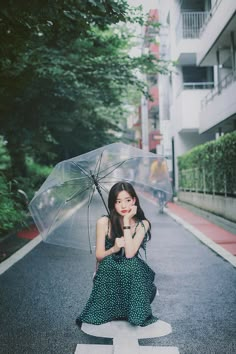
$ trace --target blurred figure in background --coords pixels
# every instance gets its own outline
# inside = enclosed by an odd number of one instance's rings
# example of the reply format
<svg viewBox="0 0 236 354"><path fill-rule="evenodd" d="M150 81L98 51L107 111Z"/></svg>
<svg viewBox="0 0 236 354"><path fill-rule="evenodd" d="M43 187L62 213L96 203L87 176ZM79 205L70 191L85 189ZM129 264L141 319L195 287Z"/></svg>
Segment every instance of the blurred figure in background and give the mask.
<svg viewBox="0 0 236 354"><path fill-rule="evenodd" d="M166 183L168 174L168 169L166 161L164 157L156 157L158 158L152 162L150 169L150 174L149 178L150 182L153 187L152 189L153 195L156 199L157 197L159 202L160 207L160 211L163 212L164 205L166 207L167 196L166 191Z"/></svg>

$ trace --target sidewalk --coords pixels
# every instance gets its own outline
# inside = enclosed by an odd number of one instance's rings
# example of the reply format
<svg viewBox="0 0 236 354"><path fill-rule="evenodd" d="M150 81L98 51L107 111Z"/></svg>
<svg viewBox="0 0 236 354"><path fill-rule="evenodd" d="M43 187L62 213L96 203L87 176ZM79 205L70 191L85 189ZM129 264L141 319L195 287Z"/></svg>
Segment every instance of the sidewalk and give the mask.
<svg viewBox="0 0 236 354"><path fill-rule="evenodd" d="M177 222L181 224L198 238L202 242L204 243L215 252L236 267L236 224L233 223L214 215L193 207L186 204L174 203L168 203L168 209L166 209L166 213L176 220Z"/></svg>

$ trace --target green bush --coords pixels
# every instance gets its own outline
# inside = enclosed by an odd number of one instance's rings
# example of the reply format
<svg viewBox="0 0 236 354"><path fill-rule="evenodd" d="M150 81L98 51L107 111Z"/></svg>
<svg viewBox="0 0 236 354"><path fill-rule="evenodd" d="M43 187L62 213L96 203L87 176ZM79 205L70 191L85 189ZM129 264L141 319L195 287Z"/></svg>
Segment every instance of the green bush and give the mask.
<svg viewBox="0 0 236 354"><path fill-rule="evenodd" d="M0 134L0 171L4 171L8 169L10 166L10 158L8 153L6 149L6 143L3 137Z"/></svg>
<svg viewBox="0 0 236 354"><path fill-rule="evenodd" d="M202 192L213 193L235 196L236 192L236 132L225 134L225 135L218 139L196 147L191 150L182 156L178 158L179 176L179 185L180 189Z"/></svg>
<svg viewBox="0 0 236 354"><path fill-rule="evenodd" d="M28 157L26 160L28 172L28 177L17 177L16 181L17 185L17 189L22 189L27 195L30 201L33 197L35 193L40 187L50 173L52 169L52 167L48 166L43 166L38 164L33 161L33 159Z"/></svg>
<svg viewBox="0 0 236 354"><path fill-rule="evenodd" d="M28 177L23 177L19 176L13 179L12 179L9 153L5 147L5 142L2 136L0 136L0 209L0 237L5 235L16 228L27 225L29 220L28 202L32 199L35 193L40 187L52 170L52 167L44 166L35 163L33 159L29 157L26 158Z"/></svg>
<svg viewBox="0 0 236 354"><path fill-rule="evenodd" d="M20 205L14 200L12 192L10 191L9 184L5 178L4 176L0 176L0 236L1 236L5 235L8 231L13 230L16 225L23 224L24 220L24 214L22 210Z"/></svg>

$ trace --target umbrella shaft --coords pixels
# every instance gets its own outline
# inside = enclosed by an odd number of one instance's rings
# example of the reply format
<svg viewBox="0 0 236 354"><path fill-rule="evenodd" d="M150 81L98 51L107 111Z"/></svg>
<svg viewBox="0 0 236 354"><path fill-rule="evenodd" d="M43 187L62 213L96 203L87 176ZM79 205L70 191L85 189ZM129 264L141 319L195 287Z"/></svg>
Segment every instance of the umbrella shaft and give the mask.
<svg viewBox="0 0 236 354"><path fill-rule="evenodd" d="M93 174L91 174L91 176L94 182L94 184L102 200L108 214L109 216L110 214L106 204L101 191L99 184L97 180Z"/></svg>

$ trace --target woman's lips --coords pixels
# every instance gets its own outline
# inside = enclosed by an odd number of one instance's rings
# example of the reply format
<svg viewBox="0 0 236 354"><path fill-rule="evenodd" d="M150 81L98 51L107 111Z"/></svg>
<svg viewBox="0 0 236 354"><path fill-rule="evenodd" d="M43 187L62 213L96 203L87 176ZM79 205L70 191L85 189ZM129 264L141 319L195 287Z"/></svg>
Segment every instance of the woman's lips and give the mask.
<svg viewBox="0 0 236 354"><path fill-rule="evenodd" d="M127 213L128 210L123 210L120 212L124 213Z"/></svg>

